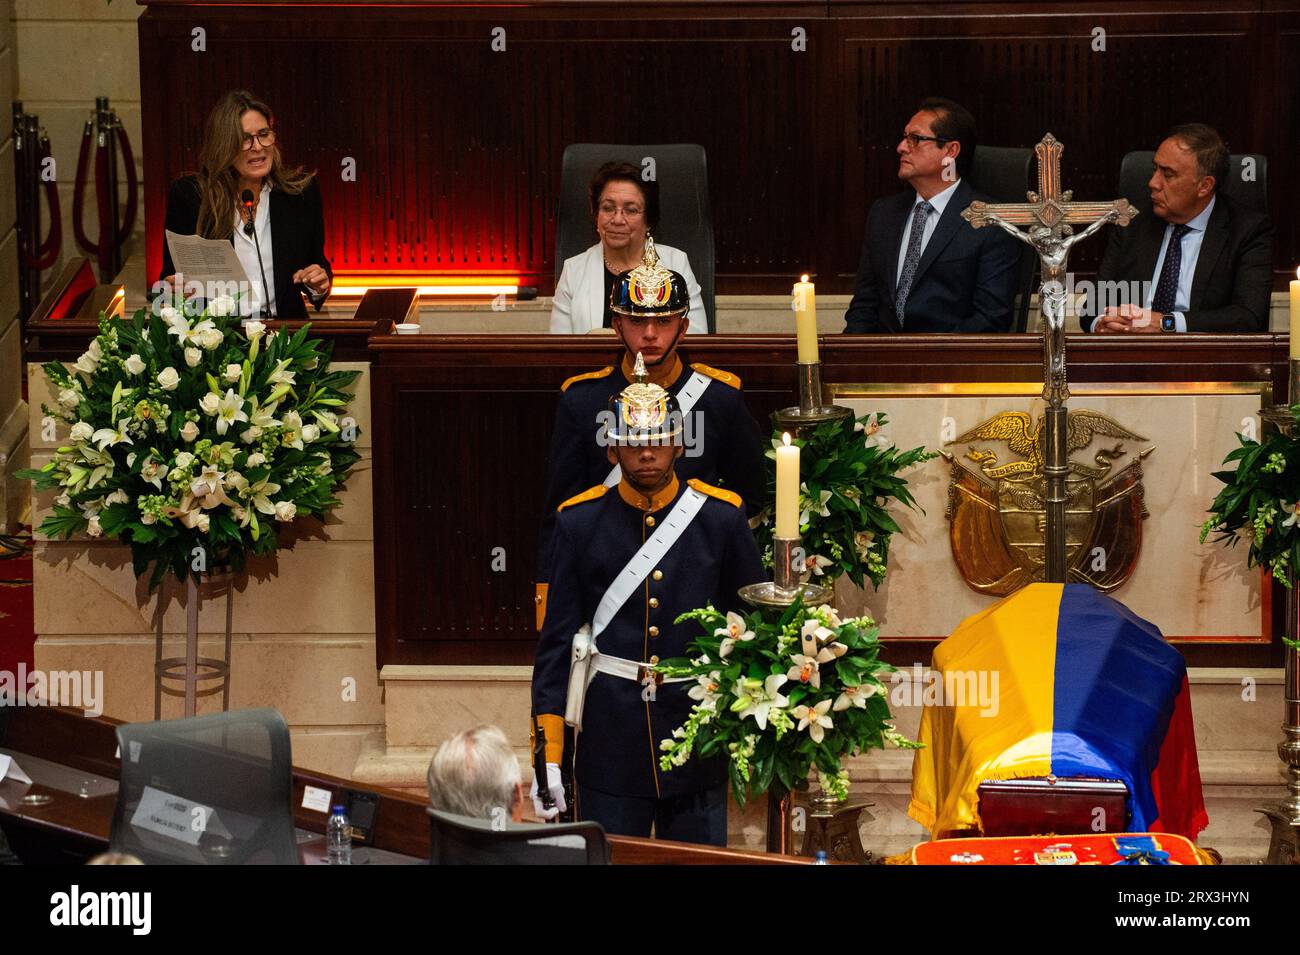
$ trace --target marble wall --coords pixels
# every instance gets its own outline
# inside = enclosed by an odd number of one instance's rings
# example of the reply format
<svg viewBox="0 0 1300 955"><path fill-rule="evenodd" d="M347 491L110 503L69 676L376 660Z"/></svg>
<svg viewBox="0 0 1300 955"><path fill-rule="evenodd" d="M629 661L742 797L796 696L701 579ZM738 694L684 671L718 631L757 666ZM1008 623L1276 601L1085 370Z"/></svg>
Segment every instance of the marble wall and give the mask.
<svg viewBox="0 0 1300 955"><path fill-rule="evenodd" d="M1209 503L1222 485L1210 476L1238 443L1237 433L1247 428L1254 437L1261 394L1230 389L1216 394L1213 382L1187 386L1198 394L1153 385L1135 386L1132 394L1117 394L1086 383L1072 386L1071 413L1088 410L1105 414L1146 440L1095 436L1091 445L1073 454L1071 460L1090 466L1099 449L1125 449L1097 484L1097 500L1104 498L1107 484L1143 450L1152 449L1142 461L1144 498L1149 517L1141 523L1142 540L1132 576L1111 594L1173 639L1258 639L1261 633L1261 572L1246 569L1246 550L1199 543L1199 529ZM890 509L904 532L891 540L889 577L878 592L842 581L837 592L841 609L850 614L869 613L881 624L883 635L944 636L964 618L989 606L990 598L965 584L953 558L945 509L948 503L950 464L938 457L904 474L921 510ZM959 394L899 394L883 383L860 386L837 384L839 400L860 415L875 411L887 414L889 423L877 437L889 437L900 449L920 446L948 452L969 471L979 475L979 465L966 457L970 448L997 453L999 465L1020 459L1002 441L982 440L948 443L1005 410L1041 416L1044 404L1037 396L1042 387L964 386Z"/></svg>
<svg viewBox="0 0 1300 955"><path fill-rule="evenodd" d="M336 367L362 370L349 412L359 425L358 450L362 455L340 496L341 506L323 523L300 520L275 557L251 560L247 572L237 580L233 602L231 708L276 706L291 726L295 764L344 776L351 775L365 738L383 726L383 700L375 660L372 487L368 364L336 363ZM158 597L133 576L129 548L110 542L83 539L49 541L37 534L34 558L36 667L104 671L104 714L129 721L153 719L153 667ZM34 467L41 467L68 432L58 423L55 441L43 432L40 405L52 401L40 366L28 365ZM169 577L163 616L164 656L183 655L186 610L183 590ZM220 658L224 651L225 598L206 599L200 594L200 655ZM33 523L38 525L51 505L52 492L35 496ZM182 715L180 698L164 697L163 718ZM200 700L200 713L220 709L220 696Z"/></svg>

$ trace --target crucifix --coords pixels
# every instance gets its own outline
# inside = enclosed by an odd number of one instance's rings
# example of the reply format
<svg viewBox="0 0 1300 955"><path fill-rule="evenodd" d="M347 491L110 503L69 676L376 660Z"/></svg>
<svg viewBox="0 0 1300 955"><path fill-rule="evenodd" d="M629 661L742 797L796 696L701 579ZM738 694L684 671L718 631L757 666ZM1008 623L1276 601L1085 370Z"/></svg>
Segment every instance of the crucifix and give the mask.
<svg viewBox="0 0 1300 955"><path fill-rule="evenodd" d="M1049 133L1034 147L1038 165L1038 190L1027 192L1028 203L996 203L974 202L961 214L975 229L994 224L1038 251L1041 265L1040 305L1043 318L1044 399L1046 403L1044 465L1046 512L1046 530L1044 580L1050 582L1066 582L1066 528L1065 524L1068 414L1065 404L1069 397L1065 360L1066 264L1071 246L1112 222L1125 227L1138 213L1126 199L1098 202L1074 202L1071 191L1060 189L1060 159L1064 146ZM1089 223L1083 231L1075 235L1072 226Z"/></svg>

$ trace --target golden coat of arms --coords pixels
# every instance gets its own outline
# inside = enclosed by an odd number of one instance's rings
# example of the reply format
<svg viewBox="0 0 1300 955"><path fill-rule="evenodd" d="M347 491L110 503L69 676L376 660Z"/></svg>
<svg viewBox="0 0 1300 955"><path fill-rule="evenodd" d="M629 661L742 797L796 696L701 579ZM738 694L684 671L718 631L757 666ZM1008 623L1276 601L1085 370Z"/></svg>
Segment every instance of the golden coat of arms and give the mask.
<svg viewBox="0 0 1300 955"><path fill-rule="evenodd" d="M969 445L964 457L979 466L973 470L949 452L943 452L951 467L947 513L953 556L965 581L979 593L1007 596L1029 583L1043 580L1046 513L1044 465L1044 418L1006 410L947 443ZM1142 461L1155 446L1126 452L1123 441L1147 441L1108 416L1091 410L1072 410L1068 416L1069 475L1066 480L1066 537L1068 581L1087 583L1104 592L1114 591L1130 577L1140 551L1142 522L1148 515L1144 502ZM1116 444L1096 450L1090 463L1073 460L1074 453L1086 450L1099 436L1119 439ZM1002 462L996 450L975 446L982 441L1002 442L1019 459ZM1115 462L1127 456L1132 460L1112 474Z"/></svg>

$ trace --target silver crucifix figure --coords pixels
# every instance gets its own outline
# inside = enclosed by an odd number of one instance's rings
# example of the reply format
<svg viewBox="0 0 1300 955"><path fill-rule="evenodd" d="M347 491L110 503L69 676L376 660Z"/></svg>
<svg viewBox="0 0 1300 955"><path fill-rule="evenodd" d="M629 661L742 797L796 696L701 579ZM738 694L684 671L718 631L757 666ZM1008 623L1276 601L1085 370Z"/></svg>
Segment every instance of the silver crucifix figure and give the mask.
<svg viewBox="0 0 1300 955"><path fill-rule="evenodd" d="M1067 401L1069 397L1065 358L1064 325L1067 301L1066 282L1068 252L1073 245L1111 222L1125 227L1138 213L1125 198L1104 202L1073 202L1071 191L1060 190L1060 159L1064 146L1049 133L1034 147L1038 165L1038 191L1027 192L1028 203L973 203L961 213L974 229L993 224L1036 249L1041 265L1040 303L1043 319L1044 388L1041 396L1047 402L1044 459L1046 526L1044 579L1049 582L1066 582L1066 478L1069 472L1067 457ZM1074 235L1072 226L1088 223L1084 231Z"/></svg>

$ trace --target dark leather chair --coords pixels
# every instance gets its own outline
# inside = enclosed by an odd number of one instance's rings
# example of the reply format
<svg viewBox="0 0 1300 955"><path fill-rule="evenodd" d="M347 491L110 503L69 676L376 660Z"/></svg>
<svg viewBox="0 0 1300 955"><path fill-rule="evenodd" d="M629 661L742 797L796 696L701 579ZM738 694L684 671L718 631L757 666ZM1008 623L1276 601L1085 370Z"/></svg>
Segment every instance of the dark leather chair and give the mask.
<svg viewBox="0 0 1300 955"><path fill-rule="evenodd" d="M1030 172L1033 150L1029 148L978 145L976 148L968 178L972 187L1001 203L1022 203L1027 201L1027 192L1031 187ZM1033 249L1024 244L1020 256L1014 312L1014 331L1023 332L1027 329L1030 301L1037 288L1036 278L1038 259Z"/></svg>
<svg viewBox="0 0 1300 955"><path fill-rule="evenodd" d="M282 716L274 709L256 709L166 721L121 725L116 731L121 761L120 784L110 837L110 850L132 854L148 864L228 865L233 864L299 864L292 807L292 764L289 730Z"/></svg>
<svg viewBox="0 0 1300 955"><path fill-rule="evenodd" d="M563 154L554 269L555 279L559 278L565 260L584 251L597 241L588 193L591 177L600 166L609 161L626 161L641 168L644 158L653 156L660 196L660 221L652 234L656 240L685 252L700 288L709 332L716 331L715 286L715 248L705 148L694 144L625 145L580 143L569 145Z"/></svg>
<svg viewBox="0 0 1300 955"><path fill-rule="evenodd" d="M609 851L603 828L597 823L545 824L507 823L503 830L490 821L429 809L431 832L431 865L609 865Z"/></svg>
<svg viewBox="0 0 1300 955"><path fill-rule="evenodd" d="M1236 204L1259 213L1268 214L1267 183L1268 157L1261 154L1232 154L1229 161L1229 174L1218 188ZM1154 151L1131 151L1123 157L1120 168L1118 193L1141 210L1150 210L1150 193L1147 185L1154 168ZM1250 170L1251 178L1246 178L1244 172Z"/></svg>

